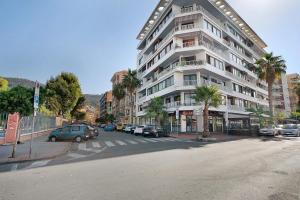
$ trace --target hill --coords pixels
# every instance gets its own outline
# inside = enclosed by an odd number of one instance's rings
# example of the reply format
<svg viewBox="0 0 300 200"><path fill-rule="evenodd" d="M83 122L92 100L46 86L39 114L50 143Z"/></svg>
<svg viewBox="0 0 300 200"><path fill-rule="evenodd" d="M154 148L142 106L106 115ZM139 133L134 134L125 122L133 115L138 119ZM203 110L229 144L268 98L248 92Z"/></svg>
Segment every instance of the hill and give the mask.
<svg viewBox="0 0 300 200"><path fill-rule="evenodd" d="M35 81L30 80L22 78L16 78L6 77L2 77L7 80L9 84L9 88L12 88L18 86L22 86L27 88L31 88L35 87ZM41 86L45 86L45 85L41 83Z"/></svg>
<svg viewBox="0 0 300 200"><path fill-rule="evenodd" d="M94 108L98 108L99 107L100 95L94 95L88 94L84 94L84 95L86 99L86 104L93 106Z"/></svg>

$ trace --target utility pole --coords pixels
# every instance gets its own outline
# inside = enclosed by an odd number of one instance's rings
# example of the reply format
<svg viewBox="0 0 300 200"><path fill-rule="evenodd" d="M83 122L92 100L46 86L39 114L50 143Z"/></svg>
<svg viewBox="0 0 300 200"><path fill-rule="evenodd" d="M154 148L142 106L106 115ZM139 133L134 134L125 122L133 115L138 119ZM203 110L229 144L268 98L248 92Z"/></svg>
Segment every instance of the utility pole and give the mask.
<svg viewBox="0 0 300 200"><path fill-rule="evenodd" d="M33 134L34 134L35 120L37 111L39 104L39 97L40 85L37 80L35 84L34 102L34 109L32 121L32 130L30 142L29 157L30 158L31 158L32 150Z"/></svg>

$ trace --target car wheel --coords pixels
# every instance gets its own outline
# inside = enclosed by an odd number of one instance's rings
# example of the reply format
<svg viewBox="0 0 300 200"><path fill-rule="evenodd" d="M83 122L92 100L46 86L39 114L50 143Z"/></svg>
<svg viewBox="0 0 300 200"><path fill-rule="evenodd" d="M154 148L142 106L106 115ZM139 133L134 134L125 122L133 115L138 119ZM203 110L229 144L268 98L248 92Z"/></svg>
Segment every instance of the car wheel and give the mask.
<svg viewBox="0 0 300 200"><path fill-rule="evenodd" d="M56 142L56 137L54 136L50 138L50 142Z"/></svg>
<svg viewBox="0 0 300 200"><path fill-rule="evenodd" d="M83 140L82 139L80 136L77 136L75 139L76 142L79 143Z"/></svg>

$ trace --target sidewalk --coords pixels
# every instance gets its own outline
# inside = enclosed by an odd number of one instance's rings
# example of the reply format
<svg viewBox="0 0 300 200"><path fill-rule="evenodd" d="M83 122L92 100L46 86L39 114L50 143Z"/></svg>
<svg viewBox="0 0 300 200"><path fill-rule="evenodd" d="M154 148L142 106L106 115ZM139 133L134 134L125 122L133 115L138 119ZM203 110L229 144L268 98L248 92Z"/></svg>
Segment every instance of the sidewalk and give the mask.
<svg viewBox="0 0 300 200"><path fill-rule="evenodd" d="M233 135L229 135L221 133L212 133L210 137L208 139L213 142L223 142L237 140L249 138L250 136ZM195 133L190 133L192 134L171 134L170 136L172 137L184 139L197 140L198 140L199 134Z"/></svg>
<svg viewBox="0 0 300 200"><path fill-rule="evenodd" d="M55 143L47 142L47 135L45 135L34 138L32 144L32 154L30 158L29 157L30 141L27 141L22 144L17 144L16 158L9 158L11 155L13 147L13 145L0 145L0 164L28 161L37 160L48 159L56 157L65 153L69 150L71 146L71 142L57 142Z"/></svg>

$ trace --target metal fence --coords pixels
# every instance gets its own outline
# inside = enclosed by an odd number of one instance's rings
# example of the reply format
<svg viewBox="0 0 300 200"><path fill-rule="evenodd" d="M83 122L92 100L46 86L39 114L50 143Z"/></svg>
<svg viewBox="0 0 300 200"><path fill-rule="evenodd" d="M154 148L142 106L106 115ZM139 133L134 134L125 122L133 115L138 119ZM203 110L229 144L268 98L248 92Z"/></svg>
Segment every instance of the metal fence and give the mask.
<svg viewBox="0 0 300 200"><path fill-rule="evenodd" d="M39 113L36 117L30 116L26 117L22 117L19 124L19 133L20 135L29 134L35 132L45 131L57 127L56 121L56 117L45 116L40 114ZM34 124L33 122L34 119Z"/></svg>
<svg viewBox="0 0 300 200"><path fill-rule="evenodd" d="M0 138L5 136L5 131L7 123L7 120L8 114L1 114L0 112Z"/></svg>

